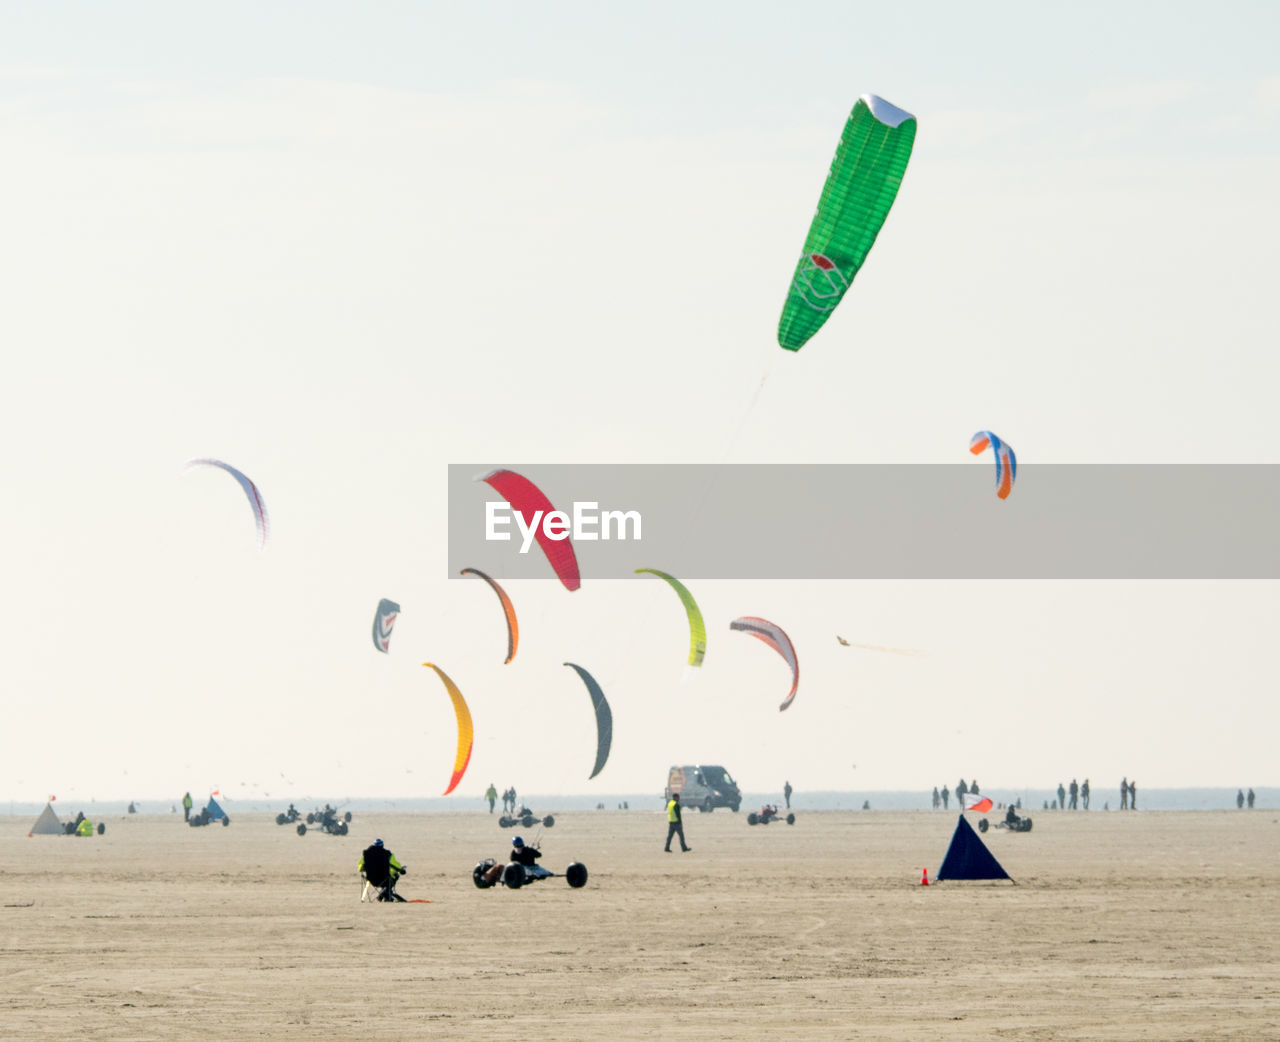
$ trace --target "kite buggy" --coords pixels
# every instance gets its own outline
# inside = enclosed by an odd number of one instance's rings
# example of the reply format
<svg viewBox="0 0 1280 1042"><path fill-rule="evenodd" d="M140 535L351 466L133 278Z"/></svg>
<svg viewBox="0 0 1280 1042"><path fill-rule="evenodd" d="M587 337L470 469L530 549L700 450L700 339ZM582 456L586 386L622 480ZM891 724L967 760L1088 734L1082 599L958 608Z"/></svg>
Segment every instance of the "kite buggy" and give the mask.
<svg viewBox="0 0 1280 1042"><path fill-rule="evenodd" d="M1032 820L1030 816L1018 816L1011 806L1009 813L1004 820L998 821L995 827L1007 829L1013 832L1030 832L1032 828ZM990 827L987 818L981 818L978 823L978 830L984 834Z"/></svg>
<svg viewBox="0 0 1280 1042"><path fill-rule="evenodd" d="M549 828L554 826L555 820L551 814L541 818L523 804L518 811L513 811L511 815L503 815L499 817L498 823L503 829L520 825L526 828L531 828L540 823L545 827Z"/></svg>
<svg viewBox="0 0 1280 1042"><path fill-rule="evenodd" d="M551 872L536 863L536 859L541 857L541 850L534 844L526 844L518 835L513 841L513 849L510 861L504 864L493 858L482 859L473 869L472 878L476 888L488 889L500 882L509 889L518 889L522 886L546 878L565 878L571 888L581 888L587 883L588 871L585 865L579 862L571 862L563 874Z"/></svg>
<svg viewBox="0 0 1280 1042"><path fill-rule="evenodd" d="M188 821L189 827L204 827L216 822L220 823L223 827L229 826L230 818L212 795L206 805L198 814L193 814Z"/></svg>
<svg viewBox="0 0 1280 1042"><path fill-rule="evenodd" d="M795 821L795 813L787 813L784 818L779 814L777 805L765 804L758 813L754 812L749 813L747 817L748 826L765 825L775 821L785 820L788 825L793 825Z"/></svg>
<svg viewBox="0 0 1280 1042"><path fill-rule="evenodd" d="M348 833L353 814L349 811L339 817L337 809L326 804L324 810L306 814L306 822L299 822L296 827L297 835L306 835L309 826L331 835L343 836ZM277 815L277 824L284 824L280 819L284 815Z"/></svg>

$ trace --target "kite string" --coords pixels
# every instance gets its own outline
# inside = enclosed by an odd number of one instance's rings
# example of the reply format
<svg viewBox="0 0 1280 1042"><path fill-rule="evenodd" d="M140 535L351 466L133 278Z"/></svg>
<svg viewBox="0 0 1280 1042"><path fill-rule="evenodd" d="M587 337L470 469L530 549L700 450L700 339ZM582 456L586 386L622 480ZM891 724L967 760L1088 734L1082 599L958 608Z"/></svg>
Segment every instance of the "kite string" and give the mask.
<svg viewBox="0 0 1280 1042"><path fill-rule="evenodd" d="M726 463L762 395L763 390L771 375L775 364L776 354L770 350L767 356L761 377L727 443L720 462Z"/></svg>

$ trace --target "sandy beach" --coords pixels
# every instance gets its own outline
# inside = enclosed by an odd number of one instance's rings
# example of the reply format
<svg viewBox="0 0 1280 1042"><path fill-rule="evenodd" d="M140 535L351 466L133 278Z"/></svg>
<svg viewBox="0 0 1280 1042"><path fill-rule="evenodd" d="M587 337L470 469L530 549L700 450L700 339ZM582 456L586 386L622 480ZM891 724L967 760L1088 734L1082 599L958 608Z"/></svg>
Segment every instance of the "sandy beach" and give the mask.
<svg viewBox="0 0 1280 1042"><path fill-rule="evenodd" d="M664 821L660 811L567 812L543 835L544 863L555 872L580 859L592 875L582 891L554 878L517 891L475 889L469 873L480 856L505 856L512 835L487 814L358 815L348 837L300 836L263 815L237 815L230 827L187 828L172 815L112 817L102 838L26 837L26 820L6 819L0 836L3 942L0 990L7 1039L644 1039L652 1037L830 1039L1280 1039L1280 824L1274 811L1037 814L1030 835L988 831L985 841L1018 883L918 885L923 866L935 873L955 824L955 813L807 812L799 806L797 825L748 828L743 814L688 815L689 854L663 853ZM411 869L399 891L430 904L362 905L355 861L376 835Z"/></svg>

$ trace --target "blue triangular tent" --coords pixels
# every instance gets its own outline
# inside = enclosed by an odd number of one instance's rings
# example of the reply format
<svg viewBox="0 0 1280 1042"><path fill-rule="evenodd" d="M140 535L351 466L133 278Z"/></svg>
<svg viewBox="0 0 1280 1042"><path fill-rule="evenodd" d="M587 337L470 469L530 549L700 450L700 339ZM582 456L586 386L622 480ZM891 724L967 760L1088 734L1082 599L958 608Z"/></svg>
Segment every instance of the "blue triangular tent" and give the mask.
<svg viewBox="0 0 1280 1042"><path fill-rule="evenodd" d="M49 802L29 830L31 835L62 835L66 832Z"/></svg>
<svg viewBox="0 0 1280 1042"><path fill-rule="evenodd" d="M208 815L211 820L224 818L226 816L225 812L214 798L211 796L208 801L206 809Z"/></svg>
<svg viewBox="0 0 1280 1042"><path fill-rule="evenodd" d="M936 874L936 880L995 880L1011 878L987 848L977 834L961 814L944 859Z"/></svg>

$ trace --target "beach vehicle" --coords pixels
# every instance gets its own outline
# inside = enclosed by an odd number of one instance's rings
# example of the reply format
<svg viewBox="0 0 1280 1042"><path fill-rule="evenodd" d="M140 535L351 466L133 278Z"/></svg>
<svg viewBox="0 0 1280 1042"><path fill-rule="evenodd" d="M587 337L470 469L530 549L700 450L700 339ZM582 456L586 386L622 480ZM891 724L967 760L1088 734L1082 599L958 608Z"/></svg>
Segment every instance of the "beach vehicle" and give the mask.
<svg viewBox="0 0 1280 1042"><path fill-rule="evenodd" d="M288 811L277 814L275 820L277 825L285 825L297 822L302 815L296 808L291 805Z"/></svg>
<svg viewBox="0 0 1280 1042"><path fill-rule="evenodd" d="M737 813L740 807L742 796L738 785L722 765L685 765L670 767L664 797L669 800L672 795L679 792L683 806L687 809L697 808L701 812L711 812L718 807L726 807Z"/></svg>
<svg viewBox="0 0 1280 1042"><path fill-rule="evenodd" d="M327 834L341 836L346 835L349 830L349 824L352 819L352 815L349 811L340 817L336 809L326 805L323 811L318 811L307 815L306 822L298 822L296 829L298 835L305 835L308 830L308 825Z"/></svg>
<svg viewBox="0 0 1280 1042"><path fill-rule="evenodd" d="M188 823L191 827L201 827L209 825L216 821L225 827L230 825L230 818L224 813L216 815L211 813L209 808L207 807L191 817Z"/></svg>
<svg viewBox="0 0 1280 1042"><path fill-rule="evenodd" d="M320 825L327 820L338 820L338 809L326 804L323 809L318 809L307 814L305 821L307 825ZM342 815L342 820L349 823L352 819L352 815L349 811ZM279 824L279 815L276 820Z"/></svg>
<svg viewBox="0 0 1280 1042"><path fill-rule="evenodd" d="M793 825L795 821L795 814L790 812L785 815L785 819L780 815L776 806L767 804L758 812L752 812L748 814L747 819L748 825L766 825L772 822L785 820L788 825Z"/></svg>
<svg viewBox="0 0 1280 1042"><path fill-rule="evenodd" d="M550 815L541 818L523 804L518 811L514 811L509 815L504 813L498 820L500 827L504 828L520 826L531 828L539 824L548 828L553 827L555 822L554 816Z"/></svg>
<svg viewBox="0 0 1280 1042"><path fill-rule="evenodd" d="M492 857L479 862L473 869L472 878L476 887L482 889L491 888L500 882L509 889L516 889L544 878L565 878L571 888L582 888L588 880L588 871L585 865L576 861L569 864L564 873L554 873L538 865L528 866L513 862L501 863Z"/></svg>
<svg viewBox="0 0 1280 1042"><path fill-rule="evenodd" d="M1020 818L1015 822L1011 824L1003 820L997 822L995 826L997 828L1007 829L1013 832L1030 832L1032 829L1032 820L1028 815ZM978 823L978 830L984 834L990 826L987 818L981 818Z"/></svg>

